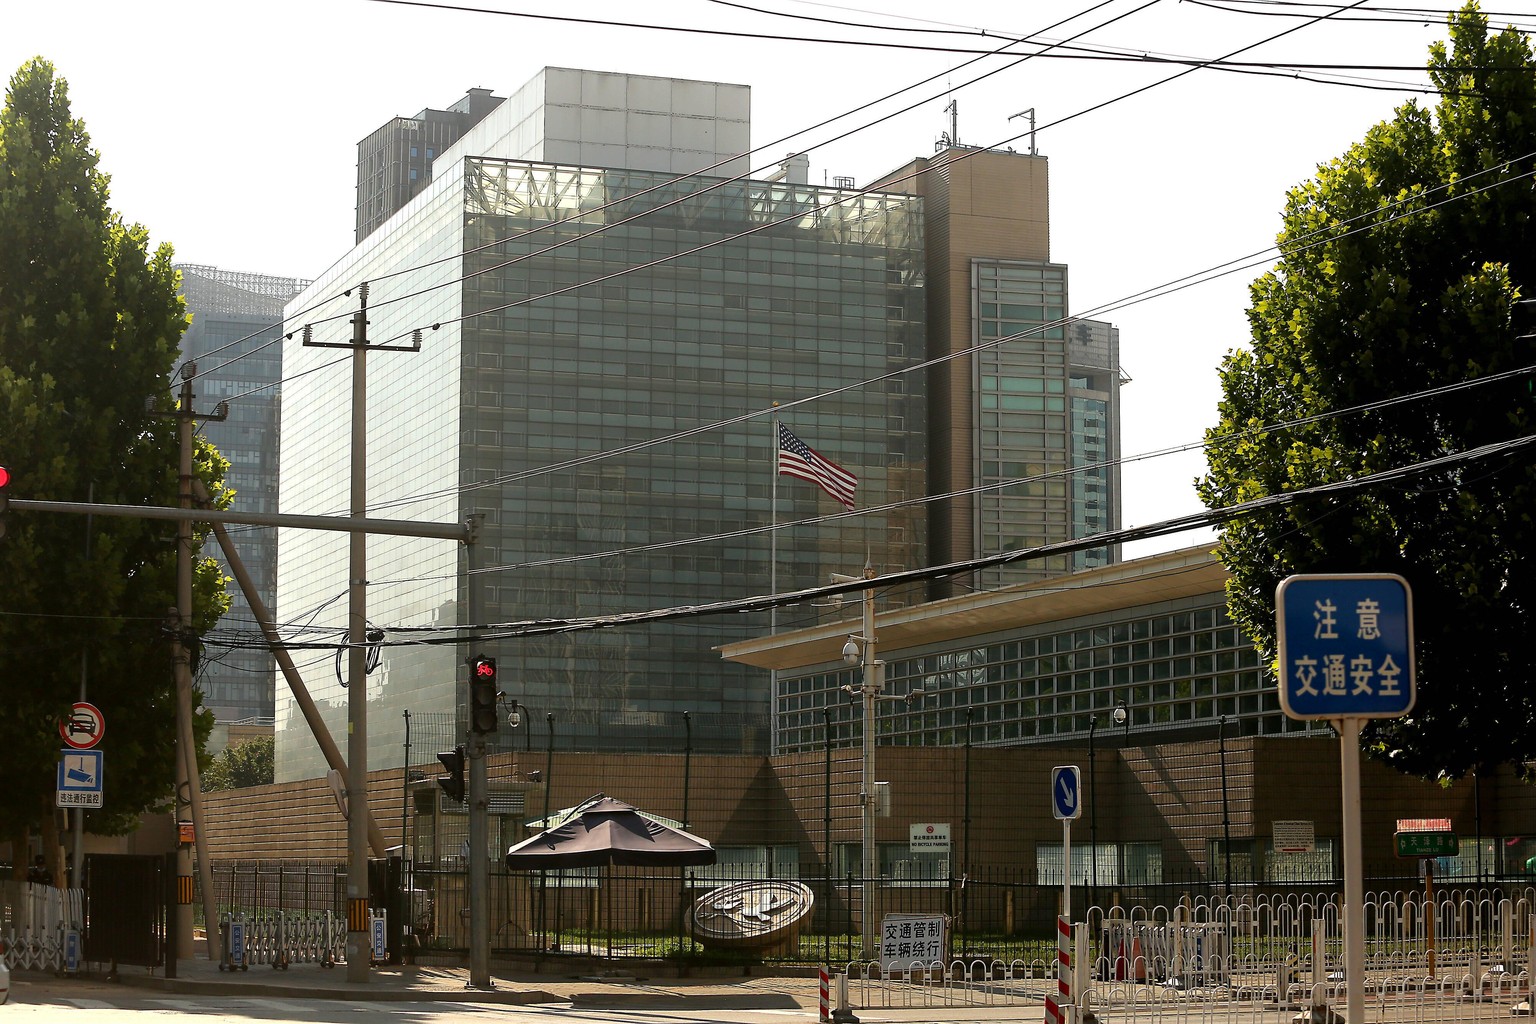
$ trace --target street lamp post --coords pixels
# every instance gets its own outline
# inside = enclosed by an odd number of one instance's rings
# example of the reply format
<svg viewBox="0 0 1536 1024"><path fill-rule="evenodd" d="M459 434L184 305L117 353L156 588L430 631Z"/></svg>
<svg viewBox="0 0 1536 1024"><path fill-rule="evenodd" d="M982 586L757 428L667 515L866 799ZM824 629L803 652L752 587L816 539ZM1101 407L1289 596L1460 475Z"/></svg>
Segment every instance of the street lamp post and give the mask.
<svg viewBox="0 0 1536 1024"><path fill-rule="evenodd" d="M1097 823L1096 776L1095 735L1098 718L1096 714L1090 718L1089 739L1089 764L1090 772L1088 798L1090 810L1090 844L1091 850L1090 859L1091 879L1088 891L1088 899L1091 907L1094 900L1094 889L1098 883L1097 862Z"/></svg>
<svg viewBox="0 0 1536 1024"><path fill-rule="evenodd" d="M1230 902L1232 878L1231 853L1231 840L1227 772L1225 749L1225 733L1226 715L1220 715L1218 722L1219 755L1222 795L1222 816L1224 855L1225 887L1226 897Z"/></svg>
<svg viewBox="0 0 1536 1024"><path fill-rule="evenodd" d="M508 726L515 730L519 728L527 721L529 726L525 732L525 753L531 752L531 713L526 705L512 698L505 699L510 708L507 718Z"/></svg>
<svg viewBox="0 0 1536 1024"><path fill-rule="evenodd" d="M876 703L883 685L884 663L877 661L874 613L874 590L871 585L863 590L862 636L850 637L841 651L845 663L862 665L862 682L859 690L863 706L863 727L860 801L862 813L861 838L861 955L866 961L874 956L874 908L877 867L874 839L876 810L873 795L873 768L876 721ZM832 574L835 582L850 582L859 578ZM874 578L873 568L867 565L862 578L867 581Z"/></svg>

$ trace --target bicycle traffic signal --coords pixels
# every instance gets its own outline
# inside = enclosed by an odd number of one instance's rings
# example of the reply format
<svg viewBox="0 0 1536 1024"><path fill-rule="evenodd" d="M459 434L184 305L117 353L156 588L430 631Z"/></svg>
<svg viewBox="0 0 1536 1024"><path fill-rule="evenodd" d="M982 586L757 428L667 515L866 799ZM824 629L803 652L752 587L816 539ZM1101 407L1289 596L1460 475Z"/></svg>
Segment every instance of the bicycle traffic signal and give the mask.
<svg viewBox="0 0 1536 1024"><path fill-rule="evenodd" d="M471 732L477 734L495 733L498 729L497 708L499 694L496 659L481 655L471 659L469 688L470 700L469 718Z"/></svg>

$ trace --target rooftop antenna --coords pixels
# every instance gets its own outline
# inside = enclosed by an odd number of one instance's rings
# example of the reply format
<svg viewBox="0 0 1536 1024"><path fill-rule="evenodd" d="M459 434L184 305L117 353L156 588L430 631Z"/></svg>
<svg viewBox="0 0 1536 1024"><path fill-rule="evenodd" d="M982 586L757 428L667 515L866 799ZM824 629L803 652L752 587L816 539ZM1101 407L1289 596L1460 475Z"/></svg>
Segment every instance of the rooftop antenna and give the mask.
<svg viewBox="0 0 1536 1024"><path fill-rule="evenodd" d="M945 111L951 115L950 120L949 142L951 146L959 147L960 142L958 132L958 108L957 99L952 98L949 104L946 106Z"/></svg>
<svg viewBox="0 0 1536 1024"><path fill-rule="evenodd" d="M1029 153L1032 157L1038 155L1036 147L1035 137L1036 125L1036 109L1032 107L1010 116L1009 120L1027 116L1029 120Z"/></svg>

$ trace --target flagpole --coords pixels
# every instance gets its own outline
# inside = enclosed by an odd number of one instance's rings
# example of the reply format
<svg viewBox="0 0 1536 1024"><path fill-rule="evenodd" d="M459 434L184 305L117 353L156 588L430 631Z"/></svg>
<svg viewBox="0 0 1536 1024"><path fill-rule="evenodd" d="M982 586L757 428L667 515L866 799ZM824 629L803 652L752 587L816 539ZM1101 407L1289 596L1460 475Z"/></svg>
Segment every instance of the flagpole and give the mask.
<svg viewBox="0 0 1536 1024"><path fill-rule="evenodd" d="M779 475L779 441L778 404L776 400L772 403L771 428L771 481L770 566L770 595L777 596L777 495ZM777 713L777 694L778 670L773 668L770 672L769 732L770 736L770 754L779 753L779 731ZM770 608L770 635L776 634L777 605Z"/></svg>
<svg viewBox="0 0 1536 1024"><path fill-rule="evenodd" d="M778 401L772 403L773 412L771 416L771 449L772 467L770 542L770 596L777 596L777 496L779 473L778 461L779 455L779 438ZM770 609L770 634L776 633L777 606Z"/></svg>

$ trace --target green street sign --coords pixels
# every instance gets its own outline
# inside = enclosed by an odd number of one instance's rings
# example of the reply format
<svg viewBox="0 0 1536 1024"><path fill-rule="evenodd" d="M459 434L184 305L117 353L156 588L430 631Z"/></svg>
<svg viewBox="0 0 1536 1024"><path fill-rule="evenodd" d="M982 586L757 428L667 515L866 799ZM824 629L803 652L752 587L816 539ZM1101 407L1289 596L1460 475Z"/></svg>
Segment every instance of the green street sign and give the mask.
<svg viewBox="0 0 1536 1024"><path fill-rule="evenodd" d="M1400 858L1426 858L1456 856L1459 850L1457 837L1454 832L1444 831L1408 831L1395 833L1396 856Z"/></svg>

